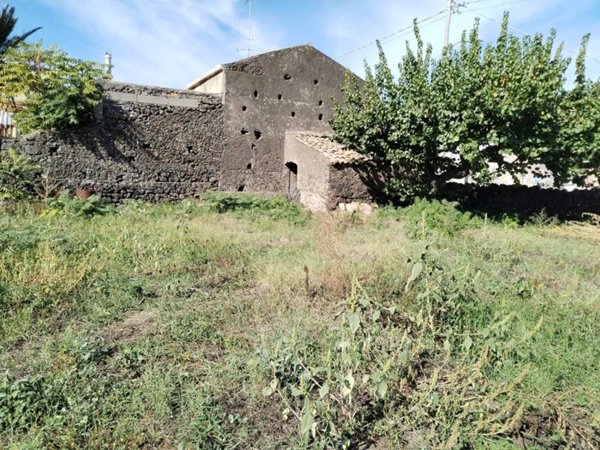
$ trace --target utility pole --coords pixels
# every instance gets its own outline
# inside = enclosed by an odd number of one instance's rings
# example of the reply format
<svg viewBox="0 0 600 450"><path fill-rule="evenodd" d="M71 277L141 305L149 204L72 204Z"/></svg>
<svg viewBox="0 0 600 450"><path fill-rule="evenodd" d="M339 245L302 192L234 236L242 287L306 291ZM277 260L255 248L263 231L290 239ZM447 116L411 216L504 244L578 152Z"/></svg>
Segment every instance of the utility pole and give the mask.
<svg viewBox="0 0 600 450"><path fill-rule="evenodd" d="M445 30L444 41L444 48L448 47L449 41L449 37L451 18L452 13L454 4L454 0L448 0L447 13Z"/></svg>
<svg viewBox="0 0 600 450"><path fill-rule="evenodd" d="M446 21L444 40L444 48L448 47L449 43L449 39L451 19L452 13L460 13L460 8L465 6L465 2L458 2L455 0L448 0L447 14Z"/></svg>

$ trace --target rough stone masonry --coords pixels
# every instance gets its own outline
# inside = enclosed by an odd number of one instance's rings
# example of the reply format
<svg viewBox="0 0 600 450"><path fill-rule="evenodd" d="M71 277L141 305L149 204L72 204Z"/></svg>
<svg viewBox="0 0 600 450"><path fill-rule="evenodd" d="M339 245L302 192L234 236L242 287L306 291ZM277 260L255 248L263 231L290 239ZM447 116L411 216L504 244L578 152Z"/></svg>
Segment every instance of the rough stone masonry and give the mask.
<svg viewBox="0 0 600 450"><path fill-rule="evenodd" d="M2 142L2 150L13 147L31 157L47 174L51 183L73 190L81 188L99 193L106 202L118 202L127 199L137 199L151 201L173 201L218 188L220 166L225 139L224 130L224 112L221 97L184 90L176 90L110 82L104 82L105 97L98 109L96 121L86 126L60 131L42 132Z"/></svg>

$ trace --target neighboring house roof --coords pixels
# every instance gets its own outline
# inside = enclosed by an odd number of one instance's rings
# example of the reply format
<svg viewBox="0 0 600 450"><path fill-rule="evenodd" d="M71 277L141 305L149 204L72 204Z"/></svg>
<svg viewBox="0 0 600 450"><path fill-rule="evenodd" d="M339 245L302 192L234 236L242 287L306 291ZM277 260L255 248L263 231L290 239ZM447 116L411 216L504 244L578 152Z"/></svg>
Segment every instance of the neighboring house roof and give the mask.
<svg viewBox="0 0 600 450"><path fill-rule="evenodd" d="M207 81L220 73L224 70L224 65L219 64L189 84L185 89L193 90Z"/></svg>
<svg viewBox="0 0 600 450"><path fill-rule="evenodd" d="M351 149L348 146L335 142L330 135L319 134L304 132L295 132L289 134L296 140L312 148L325 156L334 164L341 164L348 163L369 161L371 159L368 156Z"/></svg>

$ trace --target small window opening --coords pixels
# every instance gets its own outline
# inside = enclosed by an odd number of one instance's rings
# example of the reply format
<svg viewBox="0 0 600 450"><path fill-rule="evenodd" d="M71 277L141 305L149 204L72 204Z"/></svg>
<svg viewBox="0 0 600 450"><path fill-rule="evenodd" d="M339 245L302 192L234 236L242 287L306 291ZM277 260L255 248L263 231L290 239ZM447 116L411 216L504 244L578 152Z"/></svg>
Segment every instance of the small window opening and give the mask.
<svg viewBox="0 0 600 450"><path fill-rule="evenodd" d="M242 111L246 111L247 110L247 106L242 106Z"/></svg>
<svg viewBox="0 0 600 450"><path fill-rule="evenodd" d="M277 98L279 99L277 100L282 100L282 96L280 93Z"/></svg>
<svg viewBox="0 0 600 450"><path fill-rule="evenodd" d="M258 97L258 92L256 89L253 94L253 95L255 98Z"/></svg>
<svg viewBox="0 0 600 450"><path fill-rule="evenodd" d="M262 135L261 131L257 130L255 130L254 133L256 140L257 140L261 139Z"/></svg>
<svg viewBox="0 0 600 450"><path fill-rule="evenodd" d="M238 192L243 192L245 190L245 186L243 185L239 185L237 189Z"/></svg>
<svg viewBox="0 0 600 450"><path fill-rule="evenodd" d="M290 74L285 74L283 78L286 80L291 80L291 78L292 78Z"/></svg>
<svg viewBox="0 0 600 450"><path fill-rule="evenodd" d="M293 110L291 113L291 117L293 118L297 115L296 114Z"/></svg>
<svg viewBox="0 0 600 450"><path fill-rule="evenodd" d="M319 82L319 80L315 79L314 81L313 79L313 82L316 86Z"/></svg>
<svg viewBox="0 0 600 450"><path fill-rule="evenodd" d="M248 134L248 130L244 128L242 129L241 130L241 134L244 135Z"/></svg>
<svg viewBox="0 0 600 450"><path fill-rule="evenodd" d="M318 105L321 106L323 105L323 100L319 100Z"/></svg>
<svg viewBox="0 0 600 450"><path fill-rule="evenodd" d="M323 114L319 114L318 116L318 120L321 121L323 120Z"/></svg>
<svg viewBox="0 0 600 450"><path fill-rule="evenodd" d="M252 169L252 163L251 162L247 164L247 169L250 169L248 170Z"/></svg>

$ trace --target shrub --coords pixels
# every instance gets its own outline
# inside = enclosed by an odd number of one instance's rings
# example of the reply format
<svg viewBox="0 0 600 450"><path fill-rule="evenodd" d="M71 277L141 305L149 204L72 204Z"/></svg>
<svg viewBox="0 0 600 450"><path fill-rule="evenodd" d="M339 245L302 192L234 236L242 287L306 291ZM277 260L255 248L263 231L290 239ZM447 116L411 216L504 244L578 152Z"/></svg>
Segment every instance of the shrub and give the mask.
<svg viewBox="0 0 600 450"><path fill-rule="evenodd" d="M0 103L12 105L16 98L23 96L27 99L14 117L22 132L27 133L38 130L58 129L87 123L93 120L95 108L101 100L102 90L97 81L102 77L102 72L96 63L72 58L65 52L56 47L43 49L40 44L22 44L7 51L4 57L4 63L0 68L0 84L3 88L0 92Z"/></svg>
<svg viewBox="0 0 600 450"><path fill-rule="evenodd" d="M212 192L206 194L202 197L205 206L209 211L220 213L235 212L237 213L242 212L256 217L261 216L266 216L273 219L282 220L286 220L293 223L302 223L307 220L308 214L299 204L295 203L289 202L281 197L276 196L266 197L249 194L243 194L221 193Z"/></svg>
<svg viewBox="0 0 600 450"><path fill-rule="evenodd" d="M413 204L401 210L401 214L406 219L408 235L412 237L427 237L431 232L435 232L448 235L453 235L458 232L467 228L479 226L479 221L470 213L460 211L457 207L457 203L444 200L433 200L431 201L417 198Z"/></svg>
<svg viewBox="0 0 600 450"><path fill-rule="evenodd" d="M36 377L25 377L20 379L16 379L6 373L0 381L0 431L7 430L17 430L26 429L35 424L45 412L47 407L45 388L42 378Z"/></svg>
<svg viewBox="0 0 600 450"><path fill-rule="evenodd" d="M0 201L5 200L22 200L32 195L35 190L35 179L39 172L39 166L33 164L27 156L18 153L11 149L6 152L0 152Z"/></svg>
<svg viewBox="0 0 600 450"><path fill-rule="evenodd" d="M104 215L116 211L113 207L103 204L100 196L96 195L92 195L87 199L81 199L74 197L67 191L63 191L58 197L51 198L47 200L47 215L61 214L72 215L80 217L91 217L97 215Z"/></svg>

